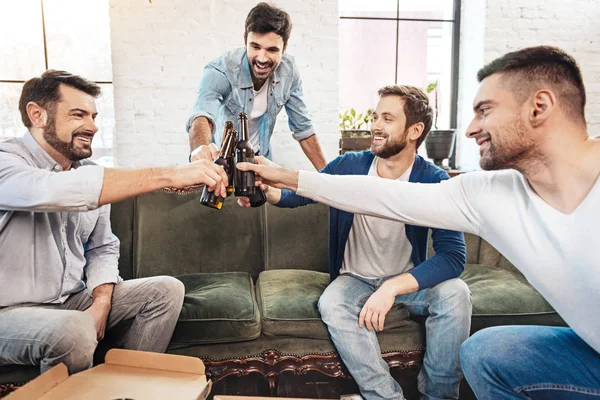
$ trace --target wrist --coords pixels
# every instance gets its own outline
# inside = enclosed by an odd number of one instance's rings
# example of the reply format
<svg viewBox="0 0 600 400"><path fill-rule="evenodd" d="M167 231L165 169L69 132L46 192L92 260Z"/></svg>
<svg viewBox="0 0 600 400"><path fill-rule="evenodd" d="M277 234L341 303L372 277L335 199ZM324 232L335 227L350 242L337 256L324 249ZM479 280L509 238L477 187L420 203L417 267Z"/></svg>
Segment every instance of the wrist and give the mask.
<svg viewBox="0 0 600 400"><path fill-rule="evenodd" d="M291 190L295 192L297 191L299 182L299 171L287 171L286 170L284 179L282 183L283 183L283 188Z"/></svg>
<svg viewBox="0 0 600 400"><path fill-rule="evenodd" d="M178 166L168 166L170 167L165 167L151 168L152 174L152 178L157 184L158 188L171 187L176 187L178 183L176 178L178 174Z"/></svg>
<svg viewBox="0 0 600 400"><path fill-rule="evenodd" d="M267 199L268 203L274 205L278 203L281 199L281 189L270 187L269 188L267 192Z"/></svg>
<svg viewBox="0 0 600 400"><path fill-rule="evenodd" d="M105 309L110 309L111 307L111 299L107 297L99 297L93 299L93 305L98 306L96 307L101 307Z"/></svg>

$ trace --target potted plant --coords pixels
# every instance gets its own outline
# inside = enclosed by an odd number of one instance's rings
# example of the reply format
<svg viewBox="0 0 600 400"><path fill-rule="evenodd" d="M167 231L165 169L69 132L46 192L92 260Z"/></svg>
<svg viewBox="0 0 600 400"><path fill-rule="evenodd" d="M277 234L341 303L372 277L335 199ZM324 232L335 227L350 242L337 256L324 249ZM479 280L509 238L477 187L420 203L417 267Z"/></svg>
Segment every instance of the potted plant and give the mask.
<svg viewBox="0 0 600 400"><path fill-rule="evenodd" d="M355 109L351 108L339 114L340 121L339 126L341 135L340 142L340 154L343 154L347 151L358 151L370 149L371 144L371 132L369 128L372 118L373 110L369 109L363 113L357 113Z"/></svg>
<svg viewBox="0 0 600 400"><path fill-rule="evenodd" d="M431 94L433 91L434 101L434 120L433 127L425 141L425 144L428 157L433 160L434 164L441 168L448 170L451 168L443 164L443 160L451 156L454 148L456 134L455 129L438 129L437 125L438 113L438 81L430 83L425 90L427 94Z"/></svg>

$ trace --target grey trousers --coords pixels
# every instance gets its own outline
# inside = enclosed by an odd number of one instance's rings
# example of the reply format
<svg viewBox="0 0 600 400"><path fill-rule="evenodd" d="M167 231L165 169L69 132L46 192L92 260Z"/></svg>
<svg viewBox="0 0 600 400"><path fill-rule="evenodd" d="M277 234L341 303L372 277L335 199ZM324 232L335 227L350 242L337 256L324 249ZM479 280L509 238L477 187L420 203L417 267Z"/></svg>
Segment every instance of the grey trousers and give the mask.
<svg viewBox="0 0 600 400"><path fill-rule="evenodd" d="M96 329L92 315L82 312L92 304L92 298L86 290L70 296L64 304L31 304L0 309L0 365L14 364L23 365L39 365L42 373L61 362L65 363L71 374L84 370L92 366L94 352L97 345ZM112 301L112 307L108 316L106 330L124 320L133 319L133 324L124 337L124 348L129 349L156 352L166 351L181 310L184 294L184 287L181 281L167 276L128 280L115 286Z"/></svg>

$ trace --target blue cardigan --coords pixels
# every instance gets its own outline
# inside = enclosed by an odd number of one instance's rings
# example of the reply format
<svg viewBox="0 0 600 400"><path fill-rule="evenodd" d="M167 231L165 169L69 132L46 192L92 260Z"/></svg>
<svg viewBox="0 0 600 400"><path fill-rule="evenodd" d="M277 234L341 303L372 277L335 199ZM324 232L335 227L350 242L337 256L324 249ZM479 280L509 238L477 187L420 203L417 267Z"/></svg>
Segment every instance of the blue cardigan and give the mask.
<svg viewBox="0 0 600 400"><path fill-rule="evenodd" d="M463 270L466 259L466 248L463 233L448 230L432 229L433 246L436 254L427 260L427 248L429 228L405 224L406 235L412 246L411 259L415 267L408 272L414 276L418 283L420 290L434 286L446 280L459 277ZM330 207L329 244L329 265L331 281L337 277L341 268L346 244L353 222L354 214ZM340 156L325 166L321 173L337 175L367 175L374 158L372 151L350 152ZM409 178L409 182L430 183L436 183L449 178L448 173L417 155ZM282 190L282 197L276 206L286 208L293 208L314 203L311 199L299 196L289 190Z"/></svg>

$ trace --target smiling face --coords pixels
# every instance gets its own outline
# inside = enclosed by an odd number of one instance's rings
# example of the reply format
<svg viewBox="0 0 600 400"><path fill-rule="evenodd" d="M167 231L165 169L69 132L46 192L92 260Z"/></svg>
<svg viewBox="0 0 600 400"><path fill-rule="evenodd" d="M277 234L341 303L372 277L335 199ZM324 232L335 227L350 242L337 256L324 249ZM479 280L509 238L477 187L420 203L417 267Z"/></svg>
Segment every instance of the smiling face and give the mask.
<svg viewBox="0 0 600 400"><path fill-rule="evenodd" d="M371 127L372 138L371 151L377 156L383 158L389 158L399 153L405 149L410 141L407 140L408 132L406 125L406 116L404 112L404 100L399 96L390 95L381 98L373 114L373 121Z"/></svg>
<svg viewBox="0 0 600 400"><path fill-rule="evenodd" d="M519 169L523 162L528 160L535 151L536 147L529 128L525 123L527 114L525 103L517 101L513 93L502 85L502 79L506 78L501 74L494 74L484 79L475 98L473 107L475 115L467 130L467 136L476 140L480 148L480 167L485 170L494 170L514 168Z"/></svg>
<svg viewBox="0 0 600 400"><path fill-rule="evenodd" d="M279 35L273 32L263 33L248 32L246 39L246 47L248 60L253 80L256 87L256 83L262 84L272 75L281 62L285 49L283 38Z"/></svg>
<svg viewBox="0 0 600 400"><path fill-rule="evenodd" d="M48 119L46 125L43 129L43 138L48 144L67 159L74 162L91 157L92 153L91 145L94 136L98 129L95 123L97 111L94 97L74 88L61 84L59 88L60 96L60 101L56 103L53 110L48 110Z"/></svg>

